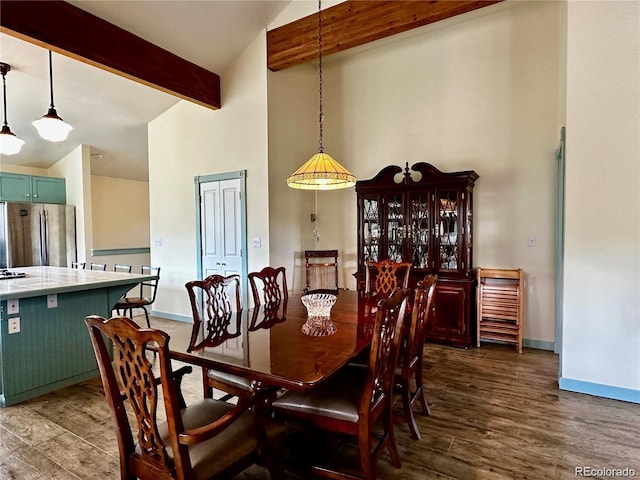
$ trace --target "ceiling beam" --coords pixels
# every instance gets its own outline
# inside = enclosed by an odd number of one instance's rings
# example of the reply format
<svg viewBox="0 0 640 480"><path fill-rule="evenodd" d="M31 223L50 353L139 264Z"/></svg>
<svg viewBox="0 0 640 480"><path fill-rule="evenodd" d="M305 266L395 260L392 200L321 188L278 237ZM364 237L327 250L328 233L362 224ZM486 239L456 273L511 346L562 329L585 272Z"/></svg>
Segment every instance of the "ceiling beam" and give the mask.
<svg viewBox="0 0 640 480"><path fill-rule="evenodd" d="M0 2L0 31L78 60L162 91L213 109L221 108L220 79L218 75L186 60L96 16L63 1L58 0L36 1L13 0Z"/></svg>
<svg viewBox="0 0 640 480"><path fill-rule="evenodd" d="M395 34L442 20L503 1L503 0L452 0L376 1L348 0L332 7L322 10L322 56L338 52ZM270 70L277 71L318 58L318 12L267 32L267 65Z"/></svg>

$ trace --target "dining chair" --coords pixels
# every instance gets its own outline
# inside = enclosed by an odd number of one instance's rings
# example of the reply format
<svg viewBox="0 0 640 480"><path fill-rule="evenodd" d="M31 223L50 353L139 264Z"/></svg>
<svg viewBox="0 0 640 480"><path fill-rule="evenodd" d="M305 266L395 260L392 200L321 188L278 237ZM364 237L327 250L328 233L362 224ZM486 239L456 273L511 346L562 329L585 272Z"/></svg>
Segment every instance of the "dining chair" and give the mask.
<svg viewBox="0 0 640 480"><path fill-rule="evenodd" d="M118 264L114 264L113 272L127 273L131 273L132 269L132 265Z"/></svg>
<svg viewBox="0 0 640 480"><path fill-rule="evenodd" d="M306 285L304 291L309 292L319 290L338 294L338 250L305 250L305 271Z"/></svg>
<svg viewBox="0 0 640 480"><path fill-rule="evenodd" d="M430 316L433 312L433 300L438 275L432 274L427 276L417 284L411 311L411 319L406 326L404 338L401 346L394 378L394 387L399 394L402 401L403 415L413 437L417 439L422 438L413 412L413 404L419 402L425 415L430 415L430 410L424 393L423 380L423 368L425 336L425 328ZM411 391L412 380L415 384L415 391Z"/></svg>
<svg viewBox="0 0 640 480"><path fill-rule="evenodd" d="M215 274L208 276L204 279L187 282L185 286L189 296L193 320L192 332L187 352L192 352L205 348L216 347L228 340L241 336L242 305L240 293L240 275L223 276ZM251 398L255 393L251 381L246 378L228 373L202 367L203 383L205 396L211 398L213 394L213 388L227 393L222 399L226 401L233 397L244 398Z"/></svg>
<svg viewBox="0 0 640 480"><path fill-rule="evenodd" d="M90 263L90 268L88 269L95 271L106 271L106 269L107 265L104 263Z"/></svg>
<svg viewBox="0 0 640 480"><path fill-rule="evenodd" d="M149 311L146 309L155 302L160 275L160 267L145 266L141 266L141 274L146 275L153 275L154 279L142 281L139 285L138 296L127 296L120 298L113 308L119 313L121 309L125 315L128 310L131 319L133 314L133 309L143 309L145 316L147 327L150 328Z"/></svg>
<svg viewBox="0 0 640 480"><path fill-rule="evenodd" d="M71 268L78 269L85 269L86 263L84 262L71 262Z"/></svg>
<svg viewBox="0 0 640 480"><path fill-rule="evenodd" d="M377 262L367 262L365 270L365 294L372 296L378 296L387 297L395 290L408 288L409 276L412 264L408 262L396 262L392 260L387 259Z"/></svg>
<svg viewBox="0 0 640 480"><path fill-rule="evenodd" d="M296 421L304 426L309 425L319 429L342 433L357 438L360 465L363 477L368 480L375 479L376 464L379 457L385 450L389 450L392 465L399 468L400 461L394 435L391 406L393 377L406 314L409 289L396 290L389 298L378 302L367 369L345 367L315 388L304 393L288 391L272 402L272 407L277 418ZM340 478L349 479L358 478L346 473L331 470L329 466L312 466L314 473L336 479ZM381 419L383 433L374 432L374 424Z"/></svg>
<svg viewBox="0 0 640 480"><path fill-rule="evenodd" d="M113 317L107 320L98 316L89 316L85 319L97 361L103 386L118 440L120 475L123 480L141 479L148 480L230 478L254 463L264 463L270 470L271 478L283 478L282 450L283 426L267 418L261 418L259 422L254 421L252 400L240 401L236 406L207 397L187 406L181 405L180 382L181 376L172 370L168 334L156 329L142 329L127 317ZM150 345L158 355L159 378L154 367L147 354ZM166 421L160 422L158 415L163 405ZM113 346L113 366L108 343Z"/></svg>
<svg viewBox="0 0 640 480"><path fill-rule="evenodd" d="M265 304L271 304L287 302L288 296L286 277L286 271L284 266L275 268L267 266L258 272L252 272L248 274L249 283L251 287L254 304L255 307Z"/></svg>

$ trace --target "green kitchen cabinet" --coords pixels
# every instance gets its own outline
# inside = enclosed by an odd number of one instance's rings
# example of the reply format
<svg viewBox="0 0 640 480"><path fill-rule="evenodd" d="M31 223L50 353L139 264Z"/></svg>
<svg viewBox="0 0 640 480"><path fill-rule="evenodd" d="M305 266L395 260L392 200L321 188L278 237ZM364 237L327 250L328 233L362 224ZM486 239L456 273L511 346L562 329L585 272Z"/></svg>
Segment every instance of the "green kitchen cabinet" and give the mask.
<svg viewBox="0 0 640 480"><path fill-rule="evenodd" d="M64 178L59 178L39 176L33 176L10 173L0 173L0 201L7 201L41 203L66 204L66 187Z"/></svg>

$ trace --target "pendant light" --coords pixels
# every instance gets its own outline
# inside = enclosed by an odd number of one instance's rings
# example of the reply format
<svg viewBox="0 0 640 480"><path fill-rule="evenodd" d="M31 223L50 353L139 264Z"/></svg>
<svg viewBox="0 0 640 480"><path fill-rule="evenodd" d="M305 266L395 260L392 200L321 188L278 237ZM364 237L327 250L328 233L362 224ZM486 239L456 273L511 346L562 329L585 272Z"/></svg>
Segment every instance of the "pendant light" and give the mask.
<svg viewBox="0 0 640 480"><path fill-rule="evenodd" d="M10 65L0 61L0 74L2 75L3 89L3 98L4 122L0 132L0 154L11 155L18 153L25 142L12 133L7 122L7 116L6 83L5 76L11 69Z"/></svg>
<svg viewBox="0 0 640 480"><path fill-rule="evenodd" d="M52 59L52 53L49 49L49 69L50 85L51 103L48 112L40 119L32 122L41 137L52 142L59 142L65 140L73 127L63 121L58 115L54 105L53 90Z"/></svg>
<svg viewBox="0 0 640 480"><path fill-rule="evenodd" d="M291 175L287 179L288 186L298 189L313 190L331 190L351 187L355 185L356 179L352 174L332 157L328 154L324 152L323 143L323 126L322 69L322 27L321 0L318 0L318 61L319 83L319 151L314 155Z"/></svg>

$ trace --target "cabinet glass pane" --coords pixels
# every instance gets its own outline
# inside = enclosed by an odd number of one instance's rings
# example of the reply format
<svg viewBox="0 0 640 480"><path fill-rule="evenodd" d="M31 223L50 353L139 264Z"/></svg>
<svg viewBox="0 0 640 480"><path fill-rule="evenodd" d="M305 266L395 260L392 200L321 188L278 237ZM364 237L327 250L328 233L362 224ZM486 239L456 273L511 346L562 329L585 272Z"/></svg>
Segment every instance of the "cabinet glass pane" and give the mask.
<svg viewBox="0 0 640 480"><path fill-rule="evenodd" d="M365 262L372 261L377 262L379 257L379 243L380 233L378 201L373 199L365 199L363 201L363 225L364 229L363 236L363 254Z"/></svg>
<svg viewBox="0 0 640 480"><path fill-rule="evenodd" d="M458 193L455 189L450 191L440 191L439 200L439 255L440 269L449 270L457 270L459 254L458 250L458 218L459 208Z"/></svg>
<svg viewBox="0 0 640 480"><path fill-rule="evenodd" d="M402 195L387 196L386 215L387 230L386 234L387 246L387 258L397 262L402 262L402 245L405 231L404 224L404 217L402 207Z"/></svg>
<svg viewBox="0 0 640 480"><path fill-rule="evenodd" d="M414 268L429 268L431 263L429 257L430 229L431 220L429 217L429 212L428 193L413 195L410 202L410 220L411 242L411 260Z"/></svg>

